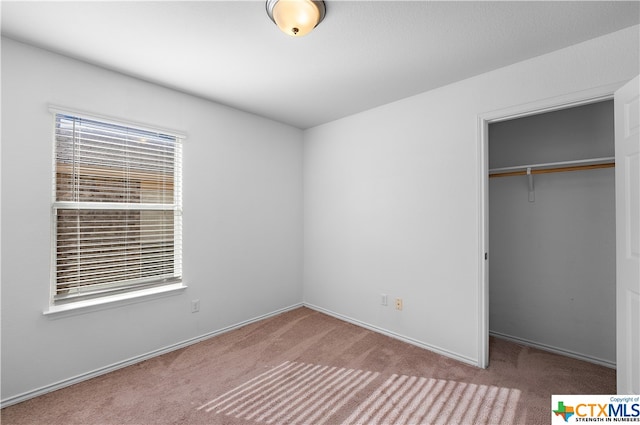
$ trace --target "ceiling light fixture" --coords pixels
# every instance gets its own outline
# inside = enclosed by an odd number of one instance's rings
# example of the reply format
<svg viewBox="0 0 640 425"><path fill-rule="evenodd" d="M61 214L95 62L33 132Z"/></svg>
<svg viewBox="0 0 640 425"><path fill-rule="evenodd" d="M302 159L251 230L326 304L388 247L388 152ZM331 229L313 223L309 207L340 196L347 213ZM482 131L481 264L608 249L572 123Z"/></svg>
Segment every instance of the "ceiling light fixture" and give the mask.
<svg viewBox="0 0 640 425"><path fill-rule="evenodd" d="M266 5L267 14L276 25L286 34L297 37L306 35L323 20L326 11L324 1L302 0L267 0Z"/></svg>

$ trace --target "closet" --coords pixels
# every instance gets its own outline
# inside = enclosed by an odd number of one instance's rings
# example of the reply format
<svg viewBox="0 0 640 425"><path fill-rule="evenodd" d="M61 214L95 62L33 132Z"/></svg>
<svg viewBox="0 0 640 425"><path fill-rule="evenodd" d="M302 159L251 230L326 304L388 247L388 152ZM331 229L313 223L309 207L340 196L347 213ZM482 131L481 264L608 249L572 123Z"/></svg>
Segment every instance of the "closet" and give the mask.
<svg viewBox="0 0 640 425"><path fill-rule="evenodd" d="M605 101L489 124L489 328L492 335L613 367L616 359L615 238L614 134L613 101Z"/></svg>

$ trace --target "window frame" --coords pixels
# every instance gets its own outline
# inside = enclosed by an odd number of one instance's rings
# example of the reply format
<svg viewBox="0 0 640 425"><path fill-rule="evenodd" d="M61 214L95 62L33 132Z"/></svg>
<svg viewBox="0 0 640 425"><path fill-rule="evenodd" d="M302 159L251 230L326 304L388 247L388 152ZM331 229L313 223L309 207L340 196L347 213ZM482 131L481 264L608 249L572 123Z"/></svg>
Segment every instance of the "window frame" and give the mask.
<svg viewBox="0 0 640 425"><path fill-rule="evenodd" d="M142 297L156 297L180 291L186 288L182 271L182 162L182 150L186 137L184 133L97 114L83 112L69 108L49 105L49 111L52 117L52 126L51 130L52 142L52 180L50 220L51 218L51 257L49 285L50 289L49 304L43 313L45 315L103 306L109 304L136 301ZM131 287L125 289L116 287L101 294L95 293L87 297L82 297L60 301L55 299L58 291L57 272L58 261L57 256L58 231L57 224L57 210L66 209L64 202L59 200L56 186L58 182L57 171L57 138L56 125L59 115L94 121L102 124L129 128L137 130L159 134L173 138L178 146L179 154L174 163L175 168L172 183L175 187L174 200L172 204L139 203L141 208L137 208L106 202L72 202L72 207L80 210L95 211L108 209L115 206L117 210L124 211L129 210L174 211L174 217L179 217L179 222L175 224L172 241L178 263L171 263L179 266L179 276L149 286L147 279L145 283L130 282Z"/></svg>

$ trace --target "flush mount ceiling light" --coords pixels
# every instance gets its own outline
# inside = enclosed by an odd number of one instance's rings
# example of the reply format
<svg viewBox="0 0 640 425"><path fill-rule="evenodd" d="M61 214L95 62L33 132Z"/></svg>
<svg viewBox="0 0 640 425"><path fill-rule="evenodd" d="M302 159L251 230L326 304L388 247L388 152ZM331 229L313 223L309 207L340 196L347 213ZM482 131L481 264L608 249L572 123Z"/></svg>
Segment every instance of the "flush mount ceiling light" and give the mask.
<svg viewBox="0 0 640 425"><path fill-rule="evenodd" d="M307 34L323 20L326 11L324 1L302 0L267 0L266 5L267 13L271 19L283 32L291 36L299 37Z"/></svg>

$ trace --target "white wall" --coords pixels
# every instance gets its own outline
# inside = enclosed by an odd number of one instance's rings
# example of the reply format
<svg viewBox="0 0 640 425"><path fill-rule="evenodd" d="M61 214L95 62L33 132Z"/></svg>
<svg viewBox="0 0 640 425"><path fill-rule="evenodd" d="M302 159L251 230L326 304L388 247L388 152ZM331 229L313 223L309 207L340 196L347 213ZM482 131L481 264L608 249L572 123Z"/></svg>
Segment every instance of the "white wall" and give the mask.
<svg viewBox="0 0 640 425"><path fill-rule="evenodd" d="M291 127L2 38L2 400L28 392L300 303L302 299L302 131ZM47 110L48 103L188 133L184 148L184 258L183 267L186 292L68 317L51 318L42 315L48 304L50 275L50 212L52 173L52 116ZM201 299L200 313L190 313L190 300Z"/></svg>
<svg viewBox="0 0 640 425"><path fill-rule="evenodd" d="M478 116L493 111L631 79L639 72L639 30L636 26L602 37L314 128L305 132L304 165L304 302L324 310L405 338L474 364L479 362L479 275L481 256L479 245L479 179ZM402 312L380 305L379 293L405 299Z"/></svg>
<svg viewBox="0 0 640 425"><path fill-rule="evenodd" d="M534 175L535 202L528 202L528 177L522 176L493 178L489 180L490 285L490 330L497 334L611 366L616 363L616 241L614 168ZM613 100L492 124L489 128L489 168L614 156L614 126Z"/></svg>

